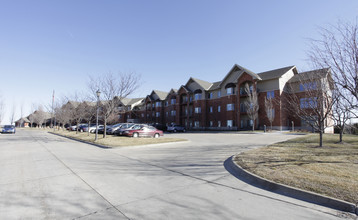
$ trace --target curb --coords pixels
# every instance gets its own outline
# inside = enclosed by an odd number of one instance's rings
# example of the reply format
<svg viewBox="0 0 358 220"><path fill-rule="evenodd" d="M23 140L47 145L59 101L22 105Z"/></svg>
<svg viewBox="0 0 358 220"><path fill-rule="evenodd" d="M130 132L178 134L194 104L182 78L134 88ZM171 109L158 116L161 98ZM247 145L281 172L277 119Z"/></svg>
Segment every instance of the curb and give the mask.
<svg viewBox="0 0 358 220"><path fill-rule="evenodd" d="M55 132L49 132L48 130L48 133L62 137L70 139L76 141L83 143L89 144L97 147L105 149L108 149L113 148L108 146L97 144L90 142L85 141L78 139L66 136L54 133Z"/></svg>
<svg viewBox="0 0 358 220"><path fill-rule="evenodd" d="M266 179L256 175L244 169L240 166L234 162L234 156L230 156L224 163L225 168L233 175L239 179L251 185L273 192L290 197L311 203L323 206L341 211L352 213L358 215L358 207L352 203L318 194L316 193L307 191L286 185L277 183Z"/></svg>

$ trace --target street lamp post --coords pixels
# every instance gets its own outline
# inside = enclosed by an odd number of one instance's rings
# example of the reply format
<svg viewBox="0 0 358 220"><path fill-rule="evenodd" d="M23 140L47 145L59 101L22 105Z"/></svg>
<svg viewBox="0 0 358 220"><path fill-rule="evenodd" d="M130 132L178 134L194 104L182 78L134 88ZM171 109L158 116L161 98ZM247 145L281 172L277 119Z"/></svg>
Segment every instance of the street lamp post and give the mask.
<svg viewBox="0 0 358 220"><path fill-rule="evenodd" d="M95 141L97 141L98 137L98 121L99 105L99 98L101 93L99 89L96 91L97 98L97 102L96 115L96 128L95 137Z"/></svg>

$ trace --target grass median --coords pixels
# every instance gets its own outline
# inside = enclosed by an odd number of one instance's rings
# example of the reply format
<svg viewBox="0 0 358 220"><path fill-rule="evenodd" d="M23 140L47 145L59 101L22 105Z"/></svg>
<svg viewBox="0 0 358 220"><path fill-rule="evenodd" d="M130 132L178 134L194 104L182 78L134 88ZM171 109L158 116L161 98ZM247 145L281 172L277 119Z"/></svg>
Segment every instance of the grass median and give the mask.
<svg viewBox="0 0 358 220"><path fill-rule="evenodd" d="M319 137L315 134L302 137L241 153L234 158L235 162L245 169L262 177L276 182L303 189L350 202L356 204L358 203L358 136L349 135L345 135L343 139L345 143L338 143L339 137L335 135L324 134L324 147L318 147Z"/></svg>
<svg viewBox="0 0 358 220"><path fill-rule="evenodd" d="M133 138L122 136L106 135L108 136L104 139L102 134L98 134L98 139L95 143L95 140L94 142L95 134L90 133L88 136L88 133L84 132L78 132L76 135L76 132L63 131L59 130L61 131L57 131L53 132L53 133L80 140L92 143L94 143L111 147L135 146L142 145L165 143L175 142L186 141L186 139L174 138L168 138L164 136L159 138Z"/></svg>

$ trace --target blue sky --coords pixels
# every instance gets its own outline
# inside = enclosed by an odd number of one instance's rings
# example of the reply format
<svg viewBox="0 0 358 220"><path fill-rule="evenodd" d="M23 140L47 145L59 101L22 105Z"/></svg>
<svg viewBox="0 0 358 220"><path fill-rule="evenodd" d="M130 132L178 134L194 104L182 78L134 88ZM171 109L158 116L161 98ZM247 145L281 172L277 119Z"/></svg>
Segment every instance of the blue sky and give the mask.
<svg viewBox="0 0 358 220"><path fill-rule="evenodd" d="M335 23L340 19L346 21L353 21L357 19L358 11L358 0L348 0L253 1L185 0L178 1L162 0L96 0L30 0L0 0L0 93L5 100L7 113L4 117L2 124L8 123L12 106L16 106L16 118L20 118L20 106L24 105L24 114L29 115L32 103L49 105L51 101L52 91L56 90L56 97L65 95L69 96L76 91L85 91L88 75L98 75L110 72L136 72L142 76L143 83L141 87L133 96L144 97L153 89L168 91L172 88L178 88L191 77L197 78L212 82L221 80L235 63L245 67L257 73L287 66L296 65L299 70L310 70L306 57L308 46L308 38L318 38L317 27Z"/></svg>

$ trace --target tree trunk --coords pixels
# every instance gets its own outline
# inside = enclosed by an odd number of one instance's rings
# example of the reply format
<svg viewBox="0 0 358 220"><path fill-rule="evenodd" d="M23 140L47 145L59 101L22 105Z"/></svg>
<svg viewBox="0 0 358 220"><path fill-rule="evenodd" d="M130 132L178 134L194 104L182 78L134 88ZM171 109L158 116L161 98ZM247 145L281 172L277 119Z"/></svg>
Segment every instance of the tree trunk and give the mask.
<svg viewBox="0 0 358 220"><path fill-rule="evenodd" d="M340 143L344 142L343 141L343 128L341 128L340 131L340 138L339 136L340 140Z"/></svg>
<svg viewBox="0 0 358 220"><path fill-rule="evenodd" d="M320 137L319 143L319 147L322 147L323 145L323 130L321 129L319 133Z"/></svg>
<svg viewBox="0 0 358 220"><path fill-rule="evenodd" d="M106 133L107 123L107 119L105 116L104 121L104 127L103 134L103 138L106 138Z"/></svg>
<svg viewBox="0 0 358 220"><path fill-rule="evenodd" d="M90 133L90 121L88 121L88 131L87 132L89 137Z"/></svg>
<svg viewBox="0 0 358 220"><path fill-rule="evenodd" d="M255 124L255 120L253 120L252 131L254 131Z"/></svg>

